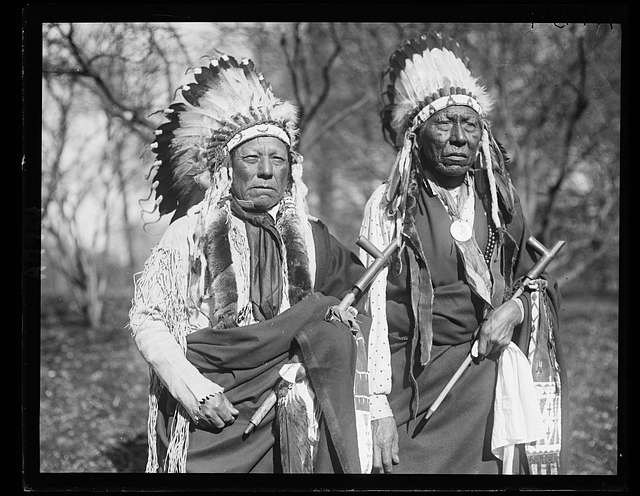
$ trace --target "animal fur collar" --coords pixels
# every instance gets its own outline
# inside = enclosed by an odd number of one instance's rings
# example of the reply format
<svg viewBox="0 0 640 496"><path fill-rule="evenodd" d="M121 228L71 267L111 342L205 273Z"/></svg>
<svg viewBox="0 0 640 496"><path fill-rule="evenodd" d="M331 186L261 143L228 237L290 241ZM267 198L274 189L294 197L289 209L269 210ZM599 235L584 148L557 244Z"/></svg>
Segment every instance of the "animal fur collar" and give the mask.
<svg viewBox="0 0 640 496"><path fill-rule="evenodd" d="M222 202L206 232L205 253L207 268L205 275L206 292L204 297L210 308L209 317L213 328L229 328L251 323L250 306L239 305L239 295L238 281L244 274L248 274L248 267L238 267L242 262L242 253L237 253L235 257L233 251L236 246L248 246L243 223L232 217L227 201ZM276 219L276 228L282 240L286 262L283 266L283 280L287 298L283 298L280 312L299 301L312 291L312 280L309 268L309 258L301 223L307 221L300 219L293 204L282 201ZM239 236L244 239L233 239Z"/></svg>

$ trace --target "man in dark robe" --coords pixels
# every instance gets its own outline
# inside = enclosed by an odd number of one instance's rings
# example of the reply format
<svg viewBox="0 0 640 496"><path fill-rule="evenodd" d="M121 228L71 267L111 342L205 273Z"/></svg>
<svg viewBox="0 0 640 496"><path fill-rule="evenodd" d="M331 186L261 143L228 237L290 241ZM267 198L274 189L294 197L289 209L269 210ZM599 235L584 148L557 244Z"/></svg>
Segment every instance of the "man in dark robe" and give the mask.
<svg viewBox="0 0 640 496"><path fill-rule="evenodd" d="M158 167L154 182L160 213L177 212L159 244L154 248L137 283L129 321L135 342L151 369L148 472L278 472L281 464L279 445L286 449L287 466L322 472L361 472L359 444L370 429L368 412L357 413L356 375L357 346L351 329L339 323L325 321L325 315L364 270L357 257L336 240L321 222L307 214L305 204L306 188L301 178L301 158L295 151L297 115L292 106L275 98L261 76L254 72L252 63L224 56L196 72L195 82L181 89L185 102L175 103L165 112L170 121L160 126L154 146ZM243 435L254 412L275 387L295 350L305 366L286 384L300 394L293 396L291 439L280 439L273 409L250 435Z"/></svg>
<svg viewBox="0 0 640 496"><path fill-rule="evenodd" d="M424 37L408 42L391 56L383 126L400 152L388 181L375 191L367 205L361 233L382 245L399 235L404 246L394 265L373 284L369 301L373 321L369 341L369 359L374 471L402 473L557 473L559 467L561 362L554 337L557 330L557 286L544 275L517 299L509 299L516 285L539 257L527 243L529 235L516 192L509 179L502 148L494 139L485 120L491 101L450 45L443 46L442 37ZM520 442L508 468L492 451L496 383L501 353L513 340L528 359L536 358L538 370L533 378L542 395L553 407L546 425L552 434L526 447ZM427 420L426 412L477 342L474 363L466 370L432 417Z"/></svg>

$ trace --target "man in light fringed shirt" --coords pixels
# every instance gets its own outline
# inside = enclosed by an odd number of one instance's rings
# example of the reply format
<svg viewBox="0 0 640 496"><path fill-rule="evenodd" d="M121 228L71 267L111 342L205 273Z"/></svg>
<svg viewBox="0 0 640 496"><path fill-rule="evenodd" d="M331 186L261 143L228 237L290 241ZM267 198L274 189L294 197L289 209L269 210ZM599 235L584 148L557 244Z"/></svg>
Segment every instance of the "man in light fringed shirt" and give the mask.
<svg viewBox="0 0 640 496"><path fill-rule="evenodd" d="M152 147L157 159L151 170L154 210L161 215L174 212L172 222L151 254L136 282L129 322L134 340L150 368L148 472L360 472L369 470L371 446L368 393L357 386L366 386L366 360L356 360L356 343L350 330L324 317L364 270L357 257L339 243L321 222L307 214L301 157L297 152L297 110L289 103L278 99L250 61L223 56L194 71L194 82L181 87L180 98L164 111L167 121L158 128ZM279 381L283 369L288 371L289 386L281 388L285 405L294 405L274 428L275 411L271 410L248 437L244 433L253 414ZM289 363L293 349L302 358L304 369Z"/></svg>

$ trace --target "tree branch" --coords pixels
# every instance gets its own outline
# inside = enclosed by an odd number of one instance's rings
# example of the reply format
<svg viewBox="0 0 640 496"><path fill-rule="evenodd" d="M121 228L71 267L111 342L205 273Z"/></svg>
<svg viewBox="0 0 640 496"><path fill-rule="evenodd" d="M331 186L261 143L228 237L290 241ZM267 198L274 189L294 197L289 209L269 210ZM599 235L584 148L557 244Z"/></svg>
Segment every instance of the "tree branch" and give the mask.
<svg viewBox="0 0 640 496"><path fill-rule="evenodd" d="M281 37L280 44L282 50L285 56L286 65L291 79L293 91L300 114L300 121L303 117L305 112L305 106L301 96L300 91L297 72L292 59L287 48L287 40L286 33L283 32Z"/></svg>
<svg viewBox="0 0 640 496"><path fill-rule="evenodd" d="M188 65L189 66L193 66L193 63L189 53L184 44L181 37L176 30L174 26L168 24L165 28L172 36L175 41L182 52Z"/></svg>
<svg viewBox="0 0 640 496"><path fill-rule="evenodd" d="M171 65L169 60L164 52L158 44L155 38L155 33L153 28L149 28L149 40L151 47L155 48L155 49L164 63L164 72L167 95L168 95L167 102L169 103L173 100L173 95L172 86L173 88L171 73L170 69Z"/></svg>
<svg viewBox="0 0 640 496"><path fill-rule="evenodd" d="M73 37L73 25L71 24L69 28L69 32L65 33L58 25L57 28L63 37L65 38L77 64L79 65L80 69L76 74L85 76L92 80L98 89L105 102L111 105L119 111L115 114L124 121L132 124L132 129L141 135L145 140L150 137L136 128L135 124L150 132L155 128L155 125L149 120L139 115L138 109L127 107L115 97L112 91L98 73L88 63Z"/></svg>
<svg viewBox="0 0 640 496"><path fill-rule="evenodd" d="M545 242L550 230L551 224L551 215L559 192L570 171L569 157L576 127L578 122L589 104L586 95L586 69L587 63L584 46L584 39L580 36L577 41L578 49L579 73L579 78L578 93L574 102L574 106L568 120L564 135L563 145L563 152L560 164L560 172L557 178L549 188L547 194L548 200L542 220L540 237L542 242Z"/></svg>
<svg viewBox="0 0 640 496"><path fill-rule="evenodd" d="M330 88L330 71L335 61L339 55L342 49L342 46L335 30L335 25L331 22L330 27L334 44L333 50L326 63L323 65L322 72L323 85L320 93L316 100L306 115L301 118L300 129L303 130L304 128L312 119L320 107L324 102L328 96Z"/></svg>
<svg viewBox="0 0 640 496"><path fill-rule="evenodd" d="M60 114L58 120L58 135L55 139L56 143L54 155L50 169L50 180L47 186L47 193L43 199L41 211L41 219L45 217L50 203L55 195L61 176L60 171L62 154L65 148L68 131L68 116L74 92L74 85L70 85L69 98L65 102L61 97L56 94L51 85L51 81L47 79L46 82L50 94L57 104L59 109Z"/></svg>
<svg viewBox="0 0 640 496"><path fill-rule="evenodd" d="M299 32L300 30L300 23L296 23L295 34L295 58L296 66L301 69L302 80L307 98L308 99L312 94L310 73L308 69L307 58L304 53Z"/></svg>
<svg viewBox="0 0 640 496"><path fill-rule="evenodd" d="M366 103L371 101L372 99L371 95L365 94L358 100L337 113L325 123L322 126L312 137L307 140L305 148L308 151L317 144L322 136L340 122Z"/></svg>
<svg viewBox="0 0 640 496"><path fill-rule="evenodd" d="M558 278L558 283L560 287L574 280L578 277L595 262L599 259L615 245L617 245L618 239L617 235L611 237L607 237L605 242L603 242L599 248L587 256L581 259L581 261L575 265L570 271L564 273L562 277Z"/></svg>

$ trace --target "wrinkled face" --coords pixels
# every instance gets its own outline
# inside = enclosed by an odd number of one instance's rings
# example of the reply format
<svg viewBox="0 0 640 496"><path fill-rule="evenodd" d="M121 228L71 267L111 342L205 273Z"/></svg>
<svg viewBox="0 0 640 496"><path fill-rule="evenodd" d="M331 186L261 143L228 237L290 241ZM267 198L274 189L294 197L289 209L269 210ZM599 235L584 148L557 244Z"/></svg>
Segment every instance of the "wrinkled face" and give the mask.
<svg viewBox="0 0 640 496"><path fill-rule="evenodd" d="M233 177L231 191L234 196L239 199L253 202L255 210L262 211L268 210L281 200L289 184L290 172L290 166L287 146L280 140L274 137L266 137L262 136L250 140L235 148L231 154Z"/></svg>
<svg viewBox="0 0 640 496"><path fill-rule="evenodd" d="M481 140L482 130L481 120L478 114L470 107L459 105L454 105L441 110L433 114L418 132L417 138L420 149L420 156L423 168L427 169L437 176L455 177L463 175L473 166Z"/></svg>

